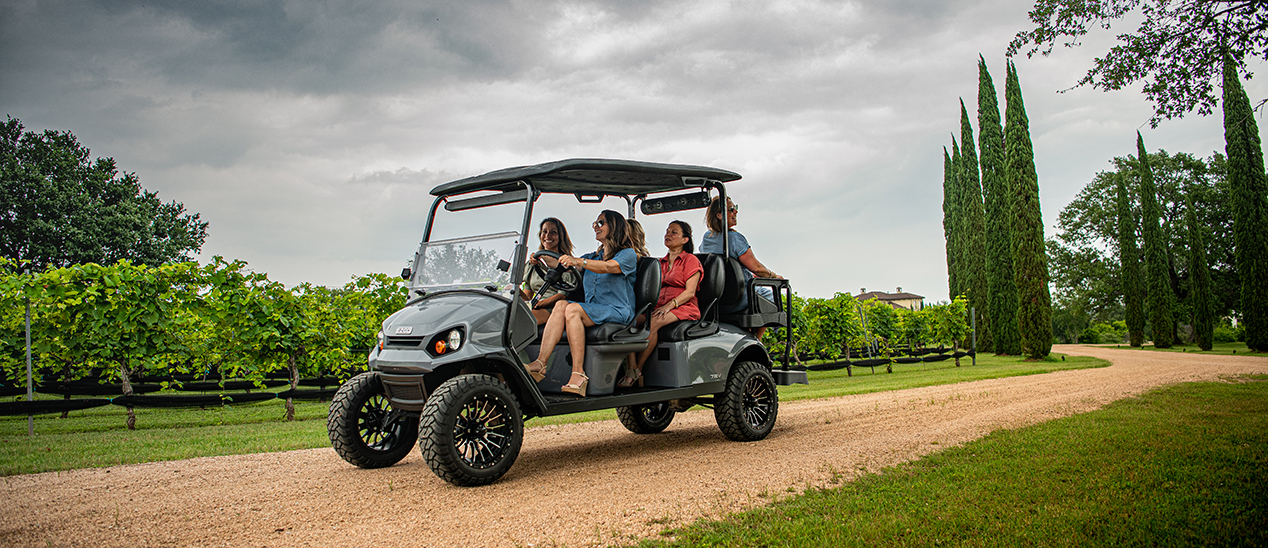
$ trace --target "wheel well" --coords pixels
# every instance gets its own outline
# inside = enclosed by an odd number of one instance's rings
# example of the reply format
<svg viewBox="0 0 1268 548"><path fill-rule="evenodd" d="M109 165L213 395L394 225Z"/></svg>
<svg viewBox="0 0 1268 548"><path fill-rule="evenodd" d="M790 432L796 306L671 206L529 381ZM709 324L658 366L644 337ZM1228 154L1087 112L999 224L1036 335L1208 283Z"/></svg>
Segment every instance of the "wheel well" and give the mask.
<svg viewBox="0 0 1268 548"><path fill-rule="evenodd" d="M496 377L505 382L510 390L519 400L519 404L522 410L528 410L539 411L532 399L527 393L528 387L523 384L520 376L513 374L511 369L519 366L494 357L485 356L470 360L444 365L424 376L425 398L430 398L432 392L449 379L465 374L484 374Z"/></svg>
<svg viewBox="0 0 1268 548"><path fill-rule="evenodd" d="M753 343L741 350L737 357L735 363L746 361L751 361L763 364L769 368L774 366L765 347L758 343Z"/></svg>

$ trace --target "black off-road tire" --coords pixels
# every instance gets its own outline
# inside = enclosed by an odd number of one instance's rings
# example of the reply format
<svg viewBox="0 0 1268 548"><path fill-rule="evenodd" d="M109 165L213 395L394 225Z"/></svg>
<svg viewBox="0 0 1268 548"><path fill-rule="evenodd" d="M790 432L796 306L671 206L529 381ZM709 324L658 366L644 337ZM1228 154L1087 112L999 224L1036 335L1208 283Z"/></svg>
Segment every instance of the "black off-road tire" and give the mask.
<svg viewBox="0 0 1268 548"><path fill-rule="evenodd" d="M664 431L670 424L674 418L675 414L668 401L650 404L625 407L618 407L616 411L620 422L630 431L637 434L652 434Z"/></svg>
<svg viewBox="0 0 1268 548"><path fill-rule="evenodd" d="M328 432L333 448L345 461L362 468L380 468L390 466L398 462L411 451L418 437L418 418L402 411L393 410L386 397L377 372L365 372L354 377L342 385L332 399L328 416Z"/></svg>
<svg viewBox="0 0 1268 548"><path fill-rule="evenodd" d="M421 452L430 468L439 477L458 486L477 486L492 483L504 475L515 462L521 447L523 435L523 417L515 397L502 381L488 375L472 374L457 376L440 385L430 397L422 413L419 431Z"/></svg>
<svg viewBox="0 0 1268 548"><path fill-rule="evenodd" d="M776 421L778 412L778 399L777 386L769 370L758 362L740 362L733 367L726 383L726 392L717 395L714 411L717 424L726 437L735 441L755 441L763 439L770 433Z"/></svg>

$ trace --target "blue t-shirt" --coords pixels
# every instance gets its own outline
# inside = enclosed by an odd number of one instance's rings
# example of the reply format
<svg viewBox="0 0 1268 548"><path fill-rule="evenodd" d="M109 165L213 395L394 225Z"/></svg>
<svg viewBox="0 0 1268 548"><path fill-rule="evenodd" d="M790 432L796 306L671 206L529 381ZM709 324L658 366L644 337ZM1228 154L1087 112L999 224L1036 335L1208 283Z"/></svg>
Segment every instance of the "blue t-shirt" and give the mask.
<svg viewBox="0 0 1268 548"><path fill-rule="evenodd" d="M736 231L728 231L727 236L729 247L729 256L738 261L740 256L747 252L751 247L746 238L740 233ZM707 231L702 239L698 253L708 253L721 254L724 250L721 235L712 231ZM753 278L752 273L746 268L743 269L746 283Z"/></svg>
<svg viewBox="0 0 1268 548"><path fill-rule="evenodd" d="M634 288L638 259L636 254L630 247L619 251L611 258L620 264L621 274L598 274L588 270L583 271L583 285L587 301L581 304L586 313L595 324L610 323L629 324L634 318L635 299ZM581 256L584 260L603 260L601 253L597 251Z"/></svg>

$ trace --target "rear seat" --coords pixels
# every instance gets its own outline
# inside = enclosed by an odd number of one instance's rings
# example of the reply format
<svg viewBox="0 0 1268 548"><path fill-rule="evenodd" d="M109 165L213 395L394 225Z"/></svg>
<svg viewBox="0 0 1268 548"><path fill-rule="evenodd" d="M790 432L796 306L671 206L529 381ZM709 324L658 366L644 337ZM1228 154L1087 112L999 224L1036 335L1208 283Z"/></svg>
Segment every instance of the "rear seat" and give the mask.
<svg viewBox="0 0 1268 548"><path fill-rule="evenodd" d="M734 313L720 315L720 321L740 327L751 329L763 327L789 327L788 313L785 309L785 299L792 294L789 282L783 279L754 278L747 285L743 283L744 277L743 267L738 260L718 254L704 254L700 257L714 257L723 264L722 270L726 278L718 307L725 310L740 302L741 295L746 295L748 304L747 309ZM756 289L761 286L770 287L777 301L772 302L757 294Z"/></svg>

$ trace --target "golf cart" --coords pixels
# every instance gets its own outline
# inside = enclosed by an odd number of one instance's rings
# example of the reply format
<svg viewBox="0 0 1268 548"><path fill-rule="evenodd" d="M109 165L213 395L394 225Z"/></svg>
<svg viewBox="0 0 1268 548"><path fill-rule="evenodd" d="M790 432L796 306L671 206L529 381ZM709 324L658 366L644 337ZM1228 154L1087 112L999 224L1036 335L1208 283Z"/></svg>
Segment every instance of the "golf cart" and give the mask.
<svg viewBox="0 0 1268 548"><path fill-rule="evenodd" d="M643 369L644 387L621 388L616 382L626 355L646 349L649 322L599 324L586 329L584 370L590 381L585 397L562 392L572 368L566 337L555 349L546 378L536 383L524 367L538 357L542 333L531 311L538 297L527 301L518 294L536 232L533 222L534 206L547 197L572 208L613 198L623 201L634 219L636 206L646 215L705 209L712 195L727 196L723 183L741 179L737 173L708 167L616 160L576 159L501 170L436 186L420 247L403 277L410 282L407 305L383 321L378 344L369 352L369 370L344 383L332 400L327 427L334 450L348 462L365 469L394 465L418 443L429 467L441 478L461 486L490 484L508 471L520 452L524 419L614 408L623 426L640 435L664 431L677 413L698 405L712 407L723 435L736 441L760 441L772 430L778 413L777 385L807 383L805 371L789 370L786 351L778 369L762 342L749 331L764 327L778 328L790 339L791 288L786 280L757 278L745 284L741 264L726 254L698 254L704 270L697 294L701 320L673 322L660 331L658 346ZM661 272L657 258L649 257L638 261L635 286L636 314L648 316L658 300ZM546 271L547 283L569 294L569 300L585 301L580 289L564 283L563 266ZM455 237L433 238L440 212ZM488 232L497 222L514 223L509 231ZM738 313L725 313L747 296L748 307ZM774 302L757 294L762 285L774 292Z"/></svg>

